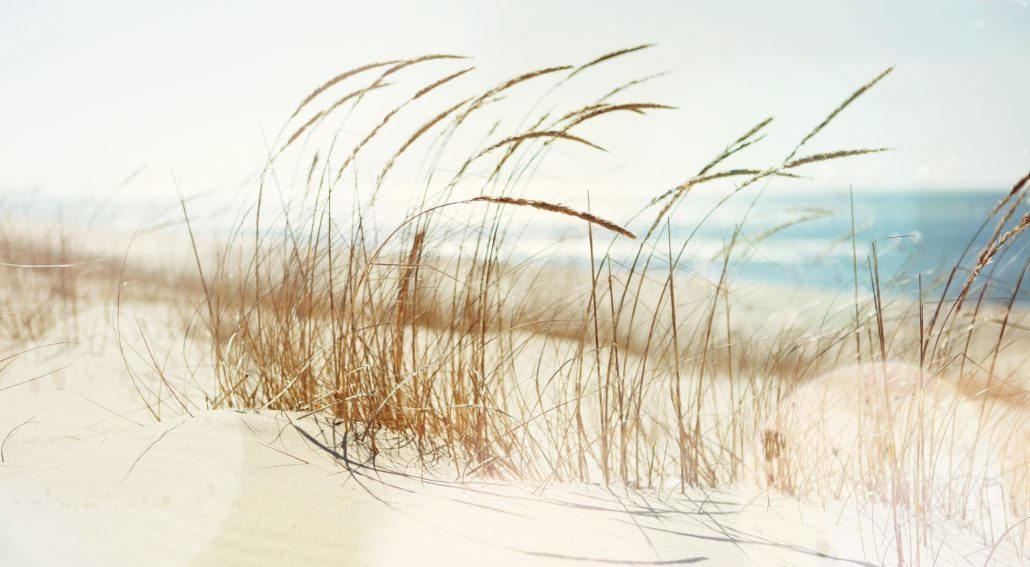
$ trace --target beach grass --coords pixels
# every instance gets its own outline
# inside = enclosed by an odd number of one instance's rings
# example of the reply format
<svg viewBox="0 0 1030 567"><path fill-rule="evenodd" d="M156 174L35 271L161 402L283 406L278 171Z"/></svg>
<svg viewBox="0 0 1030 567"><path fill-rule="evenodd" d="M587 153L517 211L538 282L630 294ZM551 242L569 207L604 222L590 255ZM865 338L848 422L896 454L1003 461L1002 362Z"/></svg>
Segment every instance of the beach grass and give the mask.
<svg viewBox="0 0 1030 567"><path fill-rule="evenodd" d="M821 303L805 290L745 291L735 284L733 267L754 253L745 215L726 237L713 276L694 275L683 259L698 232L672 234L670 220L694 192L717 186L724 194L700 224L732 198L751 198L756 209L767 183L789 183L811 165L839 159L866 159L884 148L808 151L812 141L890 72L889 68L846 96L775 163L746 163L749 149L763 141L774 120L761 120L674 187L642 196L637 216L610 220L536 190L538 165L559 152L605 152L603 119L617 115L655 115L673 108L662 102L625 99L653 74L612 82L594 99L555 102L565 85L647 51L640 46L604 54L582 64L542 67L482 88L474 85L476 70L462 56L430 55L365 65L340 73L305 96L283 127L254 196L215 258L198 242L189 206L183 201L183 219L193 246L195 271L180 293L197 298L193 330L208 342L216 384L207 401L211 407L288 411L300 416L331 415L346 437L379 453L384 437L415 448L423 464L447 463L458 477L491 476L547 483L580 482L668 491L749 483L820 502L847 500L888 502L899 562L913 559L935 518L960 518L972 524L1003 523L987 531L1023 549L1030 506L1027 450L1027 317L1017 302L1023 277L1005 300L990 299L992 272L1030 225L1023 209L1030 177L1022 177L998 204L978 235L940 283L920 282L918 298L898 296L880 271L875 241L868 257L859 257L852 228L854 288ZM516 218L541 222L575 222L588 234L590 265L566 266L511 255L520 235ZM45 295L33 303L0 298L23 338L40 337L55 313L41 304L75 310L76 271L58 269L46 285L18 284ZM754 316L754 304L773 314L793 301L805 311L799 321ZM68 254L26 256L25 264L68 265ZM283 163L306 164L285 179L278 173ZM42 271L3 266L21 279ZM397 212L396 186L404 187L403 215ZM633 247L629 259L612 252L629 241Z"/></svg>

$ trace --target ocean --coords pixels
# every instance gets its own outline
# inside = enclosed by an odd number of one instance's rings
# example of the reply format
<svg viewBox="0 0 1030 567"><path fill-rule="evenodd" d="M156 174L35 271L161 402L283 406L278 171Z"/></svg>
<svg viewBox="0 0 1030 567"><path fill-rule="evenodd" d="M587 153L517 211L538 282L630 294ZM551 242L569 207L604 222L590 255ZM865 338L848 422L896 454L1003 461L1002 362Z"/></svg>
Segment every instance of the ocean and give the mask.
<svg viewBox="0 0 1030 567"><path fill-rule="evenodd" d="M894 293L918 295L919 275L923 278L924 296L938 292L954 266L959 263L954 288L964 284L981 251L995 231L998 219L985 223L1003 194L976 192L879 192L854 192L854 206L849 194L816 194L773 196L760 200L759 205L773 212L751 226L751 231L767 237L754 246L746 261L738 263L735 275L742 278L825 288L852 288L856 265L861 289L870 290L870 265L877 266L881 285ZM981 279L990 283L986 298L995 301L1007 301L1016 290L1016 284L1030 257L1030 238L1023 237L983 271ZM1025 202L1003 230L1011 228L1028 209ZM1024 301L1030 296L1025 290L1019 290L1017 299ZM676 224L674 235L691 229ZM852 239L852 209L855 229Z"/></svg>
<svg viewBox="0 0 1030 567"><path fill-rule="evenodd" d="M871 265L876 267L884 294L918 296L920 278L925 299L938 299L952 268L958 264L948 297L955 297L997 225L997 216L985 224L1004 192L972 191L857 191L849 192L767 194L754 201L754 195L740 194L714 209L717 199L688 196L671 216L665 229L671 233L655 240L654 260L660 264L668 260L670 247L678 269L712 280L718 280L723 269L726 245L736 237L726 272L730 281L766 282L848 292L854 289L856 270L860 292L872 291ZM1030 234L1025 234L1006 249L982 272L975 290L988 283L985 300L1005 303L1014 296L1018 303L1030 302L1029 282L1017 289L1017 283L1030 257ZM519 239L525 255L561 237L561 244L550 258L578 262L589 261L589 246L580 229L578 236L570 231L536 231L531 239ZM608 250L614 263L630 264L636 254L637 244L622 238ZM656 211L651 208L628 226L639 234L647 232ZM1024 201L1003 229L1010 229L1030 207ZM595 249L595 257L604 252Z"/></svg>
<svg viewBox="0 0 1030 567"><path fill-rule="evenodd" d="M959 264L949 296L954 297L998 223L996 218L985 224L1004 191L861 191L852 192L767 193L755 201L755 193L740 193L716 208L717 198L701 193L689 195L660 228L670 231L650 240L644 252L653 251L651 266L667 266L671 252L679 271L717 281L723 269L726 245L735 239L726 273L731 282L763 282L849 292L854 289L856 268L860 292L871 291L874 246L880 282L885 294L917 297L921 278L924 297L936 300L954 265ZM22 202L10 199L0 205L1 212L53 221L61 220L131 230L147 225L182 224L179 204L120 200L58 199L35 196ZM512 211L527 222L513 222L503 256L515 262L531 258L566 265L590 265L590 249L583 223L539 211ZM984 298L993 302L1008 302L1013 296L1020 305L1030 303L1029 283L1016 287L1030 256L1030 232L1017 239L984 270L978 281L989 285ZM595 261L607 253L614 264L631 265L640 243L595 230ZM198 231L229 233L237 209L223 206L215 211L200 201L189 204ZM437 252L446 254L454 250L476 225L477 215L449 214L437 219L442 223L465 222L467 230L436 240ZM647 231L657 209L648 209L629 220L611 217L640 235ZM1011 228L1030 207L1025 200L1004 229Z"/></svg>

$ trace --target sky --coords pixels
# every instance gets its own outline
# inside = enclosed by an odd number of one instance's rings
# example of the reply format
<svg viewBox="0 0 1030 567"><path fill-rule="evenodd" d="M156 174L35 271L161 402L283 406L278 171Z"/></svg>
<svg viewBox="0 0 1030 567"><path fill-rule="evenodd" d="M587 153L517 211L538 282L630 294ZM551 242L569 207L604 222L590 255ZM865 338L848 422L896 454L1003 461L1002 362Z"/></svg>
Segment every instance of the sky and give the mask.
<svg viewBox="0 0 1030 567"><path fill-rule="evenodd" d="M597 183L655 192L689 176L722 147L764 116L777 117L760 157L781 154L854 89L892 64L897 70L851 108L811 146L813 150L887 146L891 152L809 170L811 187L884 189L997 189L1009 187L1030 168L1030 9L1026 0L876 0L568 1L424 2L266 1L0 1L0 194L45 194L68 198L119 193L140 197L242 190L266 161L269 144L300 99L330 76L365 62L435 52L469 54L488 77L500 77L554 64L577 64L614 49L652 42L657 46L607 67L614 80L651 72L670 71L639 94L678 108L640 121L618 120L596 136L611 152L605 167L616 172Z"/></svg>

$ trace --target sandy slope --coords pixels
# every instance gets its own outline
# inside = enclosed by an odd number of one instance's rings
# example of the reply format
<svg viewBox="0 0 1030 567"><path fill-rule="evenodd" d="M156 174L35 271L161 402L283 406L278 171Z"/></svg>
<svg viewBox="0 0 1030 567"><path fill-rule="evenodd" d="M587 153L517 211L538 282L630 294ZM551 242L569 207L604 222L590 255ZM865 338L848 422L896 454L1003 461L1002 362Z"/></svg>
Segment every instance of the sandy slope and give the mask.
<svg viewBox="0 0 1030 567"><path fill-rule="evenodd" d="M114 337L110 311L98 308L82 317L92 325L89 341L43 348L18 357L0 373L0 440L4 443L0 468L0 565L200 564L479 565L687 564L730 565L882 564L897 561L887 529L889 512L880 506L832 503L823 508L751 488L663 493L608 490L600 486L451 481L446 466L423 470L403 449L380 457L373 468L355 446L344 452L339 438L316 421L272 412L205 411L198 386L188 415L167 399L157 424L136 395ZM957 524L940 526L931 535L935 558L920 558L927 564L982 564L992 549L981 539ZM1014 549L1002 546L992 559L1017 563ZM55 372L27 384L13 385L51 371ZM178 376L176 362L167 363L170 376ZM154 381L136 366L140 379Z"/></svg>
<svg viewBox="0 0 1030 567"><path fill-rule="evenodd" d="M605 491L599 487L554 487L535 495L531 486L481 483L461 484L419 479L415 468L374 470L356 463L347 471L281 416L241 414L229 411L207 413L85 441L58 456L17 466L14 458L1 476L0 497L4 512L0 533L3 564L95 564L156 562L160 564L279 564L283 562L328 564L481 564L487 557L493 564L579 564L583 561L681 564L714 560L719 564L750 562L793 564L818 562L827 557L863 558L861 545L833 526L832 515L808 510L805 526L796 512L766 511L764 501L743 508L741 494L676 496L662 501L641 495Z"/></svg>

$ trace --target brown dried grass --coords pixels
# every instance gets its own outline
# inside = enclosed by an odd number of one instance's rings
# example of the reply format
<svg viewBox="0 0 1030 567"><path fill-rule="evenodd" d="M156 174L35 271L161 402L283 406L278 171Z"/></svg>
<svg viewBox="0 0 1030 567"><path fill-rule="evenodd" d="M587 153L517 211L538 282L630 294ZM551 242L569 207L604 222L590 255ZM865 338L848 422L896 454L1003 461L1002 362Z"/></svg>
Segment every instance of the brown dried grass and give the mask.
<svg viewBox="0 0 1030 567"><path fill-rule="evenodd" d="M880 150L834 150L795 159L799 149L889 73L890 68L849 95L778 164L716 171L717 166L760 141L773 119L762 119L682 183L649 201L661 206L628 266L602 252L595 226L634 239L628 226L546 200L524 198L523 173L544 158L549 141L566 140L597 147L562 128L621 111L637 113L669 107L655 103L608 104L604 99L639 82L630 81L572 112L546 112L523 119L532 128L509 133L495 120L446 182L432 176L449 170L430 158L427 179L406 220L378 237L370 198L342 219L327 200L313 202L304 223L292 223L280 240L256 218L254 258L237 266L226 263L210 278L208 323L221 390L217 405L331 413L351 437L378 449L376 431L391 430L428 462L441 459L454 465L456 473L626 484L639 487L718 486L748 478L763 482L771 461L779 483L807 498L828 498L847 492L806 472L794 457L803 441L767 426L788 398L819 377L851 363L876 368L895 361L953 383L968 398L988 373L973 373L962 361L1001 372L1006 349L1026 341L1013 300L989 321L980 313L959 314L946 286L936 309L950 315L925 322L923 302L892 302L880 283L875 253L871 259L872 299L860 298L856 287L853 309L826 312L817 327L775 327L741 317L741 298L733 289L731 264L746 259L743 225L728 236L718 282L687 282L678 259L694 235L677 244L663 228L685 195L705 184L740 179L734 194L764 179L795 177L789 169L833 159L857 157ZM843 469L855 494L876 491L896 504L935 513L944 505L927 487L951 474L975 479L980 472L967 463L950 468L904 459L927 456L924 450L887 440L848 455L816 453L805 456ZM585 221L589 236L591 268L567 277L534 263L505 260L507 206L534 209ZM440 124L434 143L441 148L508 89L536 78L561 80L643 46L609 53L580 67L550 67L520 75L428 113L382 167L371 194L375 195L385 176ZM1025 234L1026 215L1014 229L998 230L977 261L985 266ZM995 404L1011 404L1016 397L990 394L979 414L983 444L994 431ZM344 164L400 117L395 106L344 156ZM965 507L978 490L972 481L949 488L947 506ZM454 197L459 183L474 180L477 195L493 182L497 192L472 198ZM476 218L443 216L473 203L498 204ZM503 147L504 156L475 178L475 158ZM414 89L418 95L472 73L461 71ZM879 425L908 440L910 422L900 419ZM936 450L949 450L942 431L930 431ZM877 380L868 380L865 396L880 400ZM435 252L458 233L457 252Z"/></svg>

